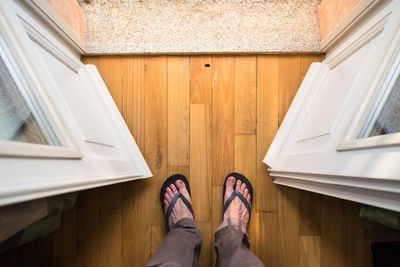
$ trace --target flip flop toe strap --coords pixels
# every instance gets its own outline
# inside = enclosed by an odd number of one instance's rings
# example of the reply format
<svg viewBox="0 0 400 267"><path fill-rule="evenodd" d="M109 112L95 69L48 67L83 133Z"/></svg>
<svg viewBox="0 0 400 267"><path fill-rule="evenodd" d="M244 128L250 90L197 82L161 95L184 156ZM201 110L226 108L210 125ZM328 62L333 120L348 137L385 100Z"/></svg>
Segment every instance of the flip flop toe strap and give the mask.
<svg viewBox="0 0 400 267"><path fill-rule="evenodd" d="M179 193L175 194L173 198L172 198L170 203L168 207L166 216L167 224L168 226L168 222L169 218L174 206L179 198L181 198L184 203L192 214L194 218L194 213L192 207L190 203L187 199L182 193L178 192Z"/></svg>
<svg viewBox="0 0 400 267"><path fill-rule="evenodd" d="M229 197L225 203L223 209L223 216L231 203L236 196L240 199L247 209L249 214L249 218L250 220L251 212L251 208L247 200L243 195L243 194L238 191L234 191Z"/></svg>

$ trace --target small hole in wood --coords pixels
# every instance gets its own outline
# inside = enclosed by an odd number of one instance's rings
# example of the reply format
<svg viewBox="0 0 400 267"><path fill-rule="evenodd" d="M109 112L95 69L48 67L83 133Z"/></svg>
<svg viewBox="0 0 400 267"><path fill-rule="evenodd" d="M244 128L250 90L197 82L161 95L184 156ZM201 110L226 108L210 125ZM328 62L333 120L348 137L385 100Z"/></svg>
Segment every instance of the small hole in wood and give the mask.
<svg viewBox="0 0 400 267"><path fill-rule="evenodd" d="M205 64L205 67L210 67L210 64Z"/></svg>

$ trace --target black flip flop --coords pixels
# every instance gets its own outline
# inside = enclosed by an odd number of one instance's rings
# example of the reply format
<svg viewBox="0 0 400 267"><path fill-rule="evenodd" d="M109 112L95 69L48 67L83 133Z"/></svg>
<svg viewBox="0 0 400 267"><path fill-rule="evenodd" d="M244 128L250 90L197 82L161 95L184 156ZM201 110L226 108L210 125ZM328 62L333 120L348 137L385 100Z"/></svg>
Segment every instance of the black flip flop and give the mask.
<svg viewBox="0 0 400 267"><path fill-rule="evenodd" d="M166 190L171 184L176 184L174 183L178 180L182 180L185 184L187 191L191 197L191 193L189 183L187 179L184 175L179 174L175 174L166 179L161 188L160 193L160 198L163 211L164 211L164 202ZM194 217L194 213L192 207L190 203L184 195L179 192L179 190L178 189L178 193L174 195L169 205L167 210L166 219L167 230L170 231L170 226L169 228L168 220L174 206L179 197L180 198L181 198L183 202L187 207Z"/></svg>
<svg viewBox="0 0 400 267"><path fill-rule="evenodd" d="M243 195L243 194L236 190L236 184L235 182L234 190L225 203L223 209L222 218L222 220L227 209L235 197L239 197L239 198L243 203L247 209L249 214L249 220L250 222L251 212L251 206L253 199L253 190L252 186L250 182L246 177L241 174L237 173L230 173L225 179L224 183L223 194L223 202L226 190L226 182L229 177L232 176L236 178L236 181L239 180L246 185L246 187L248 190L251 197L250 203L250 205L247 200Z"/></svg>

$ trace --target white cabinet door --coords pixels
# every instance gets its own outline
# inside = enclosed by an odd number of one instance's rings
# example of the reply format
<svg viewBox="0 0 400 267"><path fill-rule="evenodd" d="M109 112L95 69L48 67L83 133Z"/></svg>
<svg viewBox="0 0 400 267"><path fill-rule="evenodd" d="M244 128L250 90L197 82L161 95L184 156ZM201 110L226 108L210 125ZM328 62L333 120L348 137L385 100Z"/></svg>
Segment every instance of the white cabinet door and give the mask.
<svg viewBox="0 0 400 267"><path fill-rule="evenodd" d="M270 166L271 175L275 178L275 183L321 193L385 208L400 211L400 54L400 1L381 1L366 13L358 22L353 24L348 32L330 48L324 61L312 64L265 158L264 162Z"/></svg>
<svg viewBox="0 0 400 267"><path fill-rule="evenodd" d="M0 205L4 205L36 198L141 178L150 177L151 173L125 123L102 80L95 66L82 64L80 60L81 51L71 45L65 37L58 33L50 22L43 19L46 14L39 14L39 10L34 9L32 2L6 0L0 2L0 174Z"/></svg>

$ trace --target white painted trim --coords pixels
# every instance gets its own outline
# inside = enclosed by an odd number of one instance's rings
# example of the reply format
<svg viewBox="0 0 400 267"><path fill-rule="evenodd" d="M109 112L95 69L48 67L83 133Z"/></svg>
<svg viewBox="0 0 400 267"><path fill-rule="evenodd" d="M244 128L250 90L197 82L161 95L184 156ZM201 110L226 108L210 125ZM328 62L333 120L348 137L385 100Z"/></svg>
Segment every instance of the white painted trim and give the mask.
<svg viewBox="0 0 400 267"><path fill-rule="evenodd" d="M63 36L63 39L73 47L81 55L85 53L85 43L75 32L45 0L13 0L25 7L28 8L35 13L34 16L42 18L50 27Z"/></svg>
<svg viewBox="0 0 400 267"><path fill-rule="evenodd" d="M330 49L333 44L344 35L346 34L353 24L357 23L365 14L377 4L381 0L361 0L353 9L350 13L345 16L342 20L325 38L320 41L320 47L322 52L325 52Z"/></svg>
<svg viewBox="0 0 400 267"><path fill-rule="evenodd" d="M107 185L125 182L142 178L141 174L131 174L133 173L126 174L122 173L120 174L86 177L78 177L72 181L69 179L58 179L50 181L35 181L35 183L28 186L24 184L15 185L7 187L5 191L3 188L0 197L0 206L46 197L65 193L89 189Z"/></svg>
<svg viewBox="0 0 400 267"><path fill-rule="evenodd" d="M304 173L298 173L288 172L276 170L270 170L270 174L275 178L282 178L302 180L324 184L334 185L365 189L385 192L398 193L400 194L400 180L382 179L373 178L355 177L347 177L341 176L320 174Z"/></svg>
<svg viewBox="0 0 400 267"><path fill-rule="evenodd" d="M391 10L388 10L388 12L384 14L377 20L373 22L370 26L366 27L365 31L357 35L353 38L349 38L349 40L339 49L337 49L328 56L324 61L329 67L331 69L335 68L339 64L360 48L372 40L382 32L388 20L389 15L391 14Z"/></svg>
<svg viewBox="0 0 400 267"><path fill-rule="evenodd" d="M82 62L72 55L67 53L64 49L64 51L58 47L30 24L26 22L23 18L20 17L23 23L22 23L29 37L35 42L55 57L67 66L73 71L77 73L82 66Z"/></svg>
<svg viewBox="0 0 400 267"><path fill-rule="evenodd" d="M57 146L46 145L18 142L0 140L0 157L5 157L9 156L14 157L20 157L43 158L56 158L61 159L65 158L78 159L83 158L78 149L73 148L69 147Z"/></svg>
<svg viewBox="0 0 400 267"><path fill-rule="evenodd" d="M400 212L400 194L380 191L375 190L371 190L340 185L321 183L315 181L311 181L299 179L295 179L283 177L277 177L274 181L275 184L287 186L303 190L309 191L339 198L356 202L378 207L399 212Z"/></svg>

